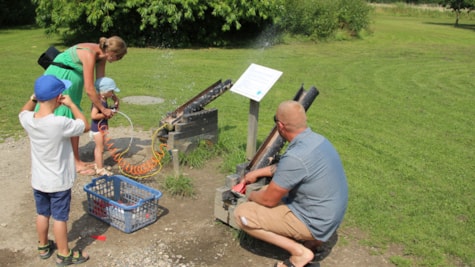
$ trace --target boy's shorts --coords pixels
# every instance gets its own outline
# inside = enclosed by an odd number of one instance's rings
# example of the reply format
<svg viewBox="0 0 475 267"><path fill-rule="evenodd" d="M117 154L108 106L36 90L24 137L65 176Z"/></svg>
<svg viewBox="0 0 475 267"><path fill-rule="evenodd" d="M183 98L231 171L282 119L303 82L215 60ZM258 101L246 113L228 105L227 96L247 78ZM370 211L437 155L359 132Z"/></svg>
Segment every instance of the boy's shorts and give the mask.
<svg viewBox="0 0 475 267"><path fill-rule="evenodd" d="M313 236L305 224L298 219L286 205L282 204L271 208L263 206L251 201L243 203L237 206L234 212L235 219L240 221L243 226L255 229L261 229L301 241L306 240L314 240Z"/></svg>
<svg viewBox="0 0 475 267"><path fill-rule="evenodd" d="M54 220L59 221L68 221L69 217L70 210L71 196L71 189L64 191L51 193L47 193L43 192L33 189L34 199L35 199L36 207L37 214L43 216L48 217L52 216Z"/></svg>

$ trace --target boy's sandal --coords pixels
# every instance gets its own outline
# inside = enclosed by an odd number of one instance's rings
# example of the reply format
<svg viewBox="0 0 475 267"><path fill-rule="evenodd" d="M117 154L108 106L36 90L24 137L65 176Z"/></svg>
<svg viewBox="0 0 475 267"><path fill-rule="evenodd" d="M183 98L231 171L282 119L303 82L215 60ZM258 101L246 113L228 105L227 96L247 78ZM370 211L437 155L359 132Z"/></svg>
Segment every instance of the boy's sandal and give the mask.
<svg viewBox="0 0 475 267"><path fill-rule="evenodd" d="M53 254L56 247L53 240L48 240L48 245L38 246L38 251L40 251L40 253L39 255L41 259L46 259L50 258L52 254Z"/></svg>
<svg viewBox="0 0 475 267"><path fill-rule="evenodd" d="M89 256L83 256L81 250L70 250L70 252L68 256L63 256L58 253L57 255L57 259L56 264L58 267L66 266L74 264L78 264L86 262L89 258Z"/></svg>
<svg viewBox="0 0 475 267"><path fill-rule="evenodd" d="M109 171L105 168L97 169L96 167L96 175L105 175L109 176L113 175L113 173Z"/></svg>

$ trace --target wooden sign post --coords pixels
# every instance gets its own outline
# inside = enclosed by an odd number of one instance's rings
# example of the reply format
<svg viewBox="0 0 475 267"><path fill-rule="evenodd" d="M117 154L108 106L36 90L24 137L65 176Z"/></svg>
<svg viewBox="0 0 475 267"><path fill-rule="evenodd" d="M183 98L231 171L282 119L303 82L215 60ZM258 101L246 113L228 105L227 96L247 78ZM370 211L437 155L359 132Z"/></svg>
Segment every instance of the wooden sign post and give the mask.
<svg viewBox="0 0 475 267"><path fill-rule="evenodd" d="M267 93L282 74L282 72L252 63L248 68L241 76L231 88L231 91L242 95L250 99L247 146L246 153L247 160L251 160L256 152L257 128L259 108L259 103L261 100Z"/></svg>

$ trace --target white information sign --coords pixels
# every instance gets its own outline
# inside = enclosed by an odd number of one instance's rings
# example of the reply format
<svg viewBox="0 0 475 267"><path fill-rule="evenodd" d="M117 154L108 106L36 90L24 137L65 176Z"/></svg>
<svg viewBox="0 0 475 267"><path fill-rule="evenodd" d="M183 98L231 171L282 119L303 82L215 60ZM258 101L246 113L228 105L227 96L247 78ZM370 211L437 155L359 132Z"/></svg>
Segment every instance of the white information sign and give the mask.
<svg viewBox="0 0 475 267"><path fill-rule="evenodd" d="M278 80L283 72L269 68L252 63L231 88L231 91L239 94L258 102L264 97L274 84Z"/></svg>

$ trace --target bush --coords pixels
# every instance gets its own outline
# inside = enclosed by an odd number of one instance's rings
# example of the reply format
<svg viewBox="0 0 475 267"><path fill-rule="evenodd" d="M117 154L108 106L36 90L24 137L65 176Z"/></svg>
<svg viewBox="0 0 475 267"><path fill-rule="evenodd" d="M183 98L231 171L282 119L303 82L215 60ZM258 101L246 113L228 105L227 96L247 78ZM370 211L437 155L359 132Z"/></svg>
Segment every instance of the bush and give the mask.
<svg viewBox="0 0 475 267"><path fill-rule="evenodd" d="M231 0L166 0L162 1L146 0L127 0L123 1L113 0L70 1L50 0L31 0L37 5L36 18L38 25L45 28L47 33L60 33L66 44L70 45L78 42L91 41L95 42L102 36L120 35L131 46L151 46L158 47L225 46L245 45L251 41L267 44L275 43L283 32L308 36L314 39L326 39L334 36L338 29L345 30L351 36L357 36L359 31L369 25L369 8L364 0L246 0L239 1ZM266 38L259 40L263 34L267 34Z"/></svg>
<svg viewBox="0 0 475 267"><path fill-rule="evenodd" d="M293 34L309 36L317 36L326 37L336 30L338 23L336 18L334 9L335 5L335 1L329 0L291 0L286 3L285 9L286 8L285 14L282 19L282 25L284 30Z"/></svg>
<svg viewBox="0 0 475 267"><path fill-rule="evenodd" d="M261 30L273 23L273 19L279 17L283 0L248 0L244 1L226 0L165 0L161 1L147 0L127 0L123 1L115 0L67 1L51 0L31 0L38 6L36 19L39 26L45 27L48 33L61 33L64 39L71 43L87 40L97 40L101 36L118 35L127 40L129 45L134 46L185 47L197 45L204 46L222 46L231 43L229 39L239 33L241 39L255 36Z"/></svg>
<svg viewBox="0 0 475 267"><path fill-rule="evenodd" d="M18 0L16 1L0 0L0 27L15 26L21 26L35 23L35 8L33 4L28 0Z"/></svg>
<svg viewBox="0 0 475 267"><path fill-rule="evenodd" d="M369 17L370 7L365 2L358 0L340 0L339 19L339 28L345 30L352 36L357 36L360 31L364 30L369 28Z"/></svg>
<svg viewBox="0 0 475 267"><path fill-rule="evenodd" d="M334 36L340 30L346 31L351 36L357 36L361 30L368 29L370 20L369 17L370 8L366 2L362 0L340 0L336 1L330 0L289 0L285 6L285 15L281 21L281 25L284 30L292 34L308 36L316 40L327 39Z"/></svg>

